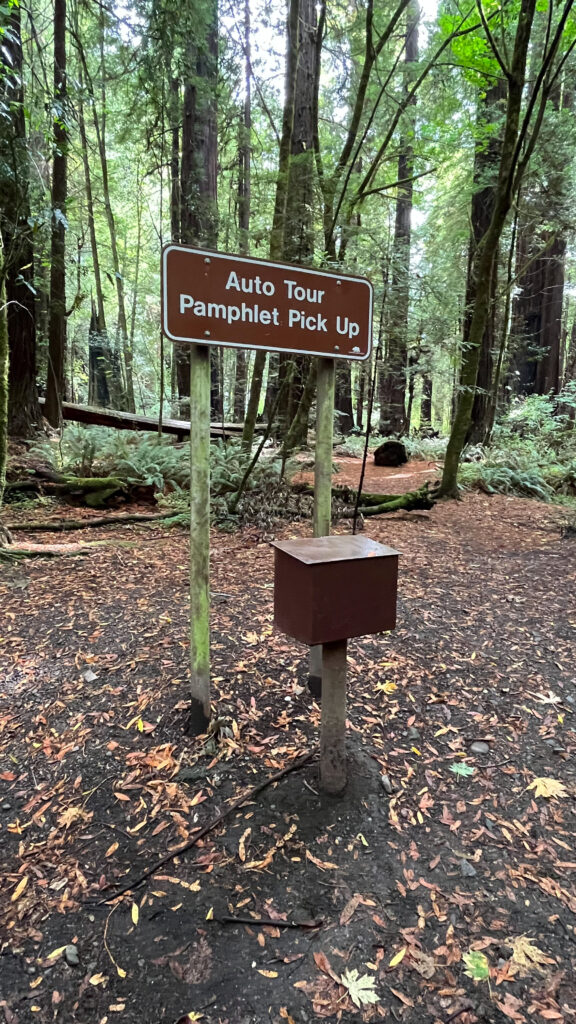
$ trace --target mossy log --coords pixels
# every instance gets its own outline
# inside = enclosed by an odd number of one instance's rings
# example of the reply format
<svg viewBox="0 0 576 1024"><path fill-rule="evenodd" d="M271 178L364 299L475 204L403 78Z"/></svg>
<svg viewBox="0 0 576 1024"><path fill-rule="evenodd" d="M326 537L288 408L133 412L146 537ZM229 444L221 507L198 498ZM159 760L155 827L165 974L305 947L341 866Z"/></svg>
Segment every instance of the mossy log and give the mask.
<svg viewBox="0 0 576 1024"><path fill-rule="evenodd" d="M24 480L11 481L6 484L6 495L17 492L33 492L38 494L59 496L66 495L77 498L82 498L83 502L90 507L102 507L109 498L116 495L127 495L131 489L126 482L114 477L106 477L102 478L94 477L85 478L55 474L38 474Z"/></svg>
<svg viewBox="0 0 576 1024"><path fill-rule="evenodd" d="M364 504L359 507L359 512L362 516L366 517L393 512L400 510L408 511L421 510L429 510L433 508L436 502L435 493L429 489L429 485L427 484L416 491L408 492L402 495L391 496L384 502L372 504ZM355 513L352 511L344 513L344 518L350 518ZM363 494L362 501L366 498Z"/></svg>
<svg viewBox="0 0 576 1024"><path fill-rule="evenodd" d="M434 506L436 499L435 491L430 489L428 482L417 490L400 494L390 494L362 493L359 511L364 517L382 514L399 510L429 510ZM332 496L347 504L355 504L357 496L357 491L346 486L332 486ZM293 488L299 493L313 493L313 486L306 483L295 483ZM343 518L352 517L353 511L343 513Z"/></svg>

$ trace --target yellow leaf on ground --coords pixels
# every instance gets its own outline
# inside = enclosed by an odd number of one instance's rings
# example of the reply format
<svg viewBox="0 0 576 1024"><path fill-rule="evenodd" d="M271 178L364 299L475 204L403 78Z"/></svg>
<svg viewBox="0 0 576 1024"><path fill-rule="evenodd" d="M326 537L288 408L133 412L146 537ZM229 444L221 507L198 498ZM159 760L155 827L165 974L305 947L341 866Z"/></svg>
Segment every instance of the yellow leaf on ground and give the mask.
<svg viewBox="0 0 576 1024"><path fill-rule="evenodd" d="M139 909L137 904L133 903L131 907L131 918L134 925L138 925L139 915Z"/></svg>
<svg viewBox="0 0 576 1024"><path fill-rule="evenodd" d="M96 973L89 978L89 983L95 987L101 984L106 984L108 980L108 976L101 973Z"/></svg>
<svg viewBox="0 0 576 1024"><path fill-rule="evenodd" d="M532 783L526 789L533 790L536 797L541 796L547 798L564 798L569 796L563 783L552 778L544 777L539 777L534 779Z"/></svg>
<svg viewBox="0 0 576 1024"><path fill-rule="evenodd" d="M278 972L269 970L262 969L258 969L258 973L267 978L278 978Z"/></svg>
<svg viewBox="0 0 576 1024"><path fill-rule="evenodd" d="M405 956L407 951L407 947L403 947L399 952L395 954L389 963L389 967L392 968L396 967L403 960Z"/></svg>
<svg viewBox="0 0 576 1024"><path fill-rule="evenodd" d="M28 876L24 876L18 884L11 897L11 902L15 902L20 896L23 892L27 885L29 880Z"/></svg>

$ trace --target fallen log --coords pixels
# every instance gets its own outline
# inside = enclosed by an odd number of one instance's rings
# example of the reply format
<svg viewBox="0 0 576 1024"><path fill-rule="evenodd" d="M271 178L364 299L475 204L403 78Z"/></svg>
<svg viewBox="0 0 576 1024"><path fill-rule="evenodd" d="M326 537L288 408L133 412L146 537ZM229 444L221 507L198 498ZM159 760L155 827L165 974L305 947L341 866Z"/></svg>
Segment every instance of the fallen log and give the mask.
<svg viewBox="0 0 576 1024"><path fill-rule="evenodd" d="M422 510L429 510L433 508L436 502L435 492L429 490L429 485L427 484L418 490L395 496L390 499L379 504L361 505L358 510L363 517L368 517L393 512L401 509L405 511ZM353 510L343 513L343 518L351 518L354 514ZM361 496L363 501L365 496Z"/></svg>
<svg viewBox="0 0 576 1024"><path fill-rule="evenodd" d="M422 487L415 491L407 492L403 494L379 494L362 492L359 512L365 517L396 511L400 509L405 511L418 510L430 510L434 506L436 499L434 489L430 490L430 485L427 481ZM357 496L357 491L347 486L332 486L332 496L339 499L344 503L355 504ZM305 483L295 483L292 488L299 493L315 493L312 485ZM353 510L341 513L342 518L353 518Z"/></svg>
<svg viewBox="0 0 576 1024"><path fill-rule="evenodd" d="M16 523L10 524L6 527L9 531L36 532L62 532L80 530L86 528L93 528L111 525L122 525L128 523L163 521L175 518L177 514L170 510L170 512L145 514L141 513L122 515L99 516L78 520L67 519L42 522L38 521L27 523Z"/></svg>
<svg viewBox="0 0 576 1024"><path fill-rule="evenodd" d="M116 477L90 477L86 478L62 475L54 473L39 472L29 478L22 480L10 481L6 484L5 495L21 492L33 492L41 495L56 496L69 496L73 498L81 498L87 506L96 508L104 506L107 500L114 496L128 496L132 490L142 491L141 485L130 485Z"/></svg>
<svg viewBox="0 0 576 1024"><path fill-rule="evenodd" d="M113 546L118 547L133 547L135 542L129 541L104 540L92 542L64 544L29 544L22 547L17 547L11 544L0 546L0 562L17 562L30 558L49 558L90 554L96 549Z"/></svg>

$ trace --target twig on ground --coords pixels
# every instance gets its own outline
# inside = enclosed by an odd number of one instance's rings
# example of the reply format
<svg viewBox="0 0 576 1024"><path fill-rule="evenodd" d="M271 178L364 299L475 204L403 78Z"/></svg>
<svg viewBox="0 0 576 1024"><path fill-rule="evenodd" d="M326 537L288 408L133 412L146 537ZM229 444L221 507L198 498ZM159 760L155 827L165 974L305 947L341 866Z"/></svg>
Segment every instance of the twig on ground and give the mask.
<svg viewBox="0 0 576 1024"><path fill-rule="evenodd" d="M448 1024L464 1013L474 1009L474 1007L472 1004L468 1003L452 1014L445 1020L444 1024Z"/></svg>
<svg viewBox="0 0 576 1024"><path fill-rule="evenodd" d="M193 838L175 849L158 861L150 868L117 892L97 902L97 906L106 905L138 887L167 863L192 847L202 838L211 831L235 810L269 786L291 772L299 769L311 759L316 752L316 747L302 757L296 760L283 769L263 781L243 794L222 811L217 814L214 819L196 833Z"/></svg>
<svg viewBox="0 0 576 1024"><path fill-rule="evenodd" d="M500 767L506 764L510 763L511 759L508 758L501 761L495 763L491 763L486 765L476 765L479 769L483 770Z"/></svg>
<svg viewBox="0 0 576 1024"><path fill-rule="evenodd" d="M316 796L320 796L317 790L315 790L304 778L303 782L304 786L313 794Z"/></svg>
<svg viewBox="0 0 576 1024"><path fill-rule="evenodd" d="M282 928L294 928L315 929L320 927L323 923L322 919L299 922L280 920L275 920L268 918L257 918L255 919L248 917L221 916L223 917L214 917L213 920L221 924L243 924L255 926L266 926Z"/></svg>

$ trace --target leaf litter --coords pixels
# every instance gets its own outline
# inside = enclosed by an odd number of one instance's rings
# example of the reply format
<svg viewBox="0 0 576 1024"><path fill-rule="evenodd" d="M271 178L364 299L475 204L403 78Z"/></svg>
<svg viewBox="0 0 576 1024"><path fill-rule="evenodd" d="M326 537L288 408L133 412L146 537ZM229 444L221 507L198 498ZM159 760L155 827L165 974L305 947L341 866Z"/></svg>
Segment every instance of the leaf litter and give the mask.
<svg viewBox="0 0 576 1024"><path fill-rule="evenodd" d="M68 565L26 564L26 588L0 583L3 622L0 653L9 667L0 712L2 827L7 883L2 911L5 1016L14 1015L16 993L33 985L34 999L18 1009L18 1024L41 1017L84 1024L121 1011L125 1024L191 1019L236 1021L254 1004L271 1007L271 1020L300 1022L304 1013L337 1019L394 1019L429 1024L457 1015L462 1024L476 1024L478 992L505 1020L570 1020L576 1012L572 982L576 960L576 845L573 838L574 769L573 581L576 553L555 531L555 510L533 503L475 495L435 509L427 523L371 521L368 533L403 550L402 601L396 634L350 643L349 788L340 802L319 796L314 763L287 777L237 811L191 850L109 908L96 905L170 850L176 850L230 801L316 744L320 708L307 695L305 650L272 630L271 556L267 538L254 529L213 537L213 587L231 597L213 608L214 696L222 724L216 734L195 740L184 735L187 704L187 573L182 534L132 527L133 549L103 550ZM480 735L490 741L492 767L473 757L469 743ZM87 977L66 963L63 950L75 942ZM477 873L463 878L459 866L464 858ZM479 978L487 961L491 989ZM522 615L506 597L522 597ZM222 927L220 917L248 921ZM391 781L391 794L379 782L384 773Z"/></svg>

